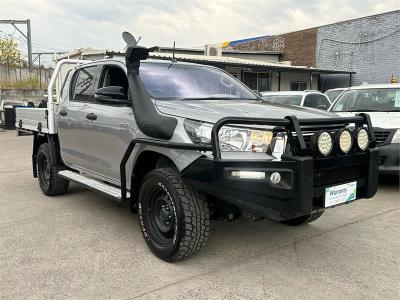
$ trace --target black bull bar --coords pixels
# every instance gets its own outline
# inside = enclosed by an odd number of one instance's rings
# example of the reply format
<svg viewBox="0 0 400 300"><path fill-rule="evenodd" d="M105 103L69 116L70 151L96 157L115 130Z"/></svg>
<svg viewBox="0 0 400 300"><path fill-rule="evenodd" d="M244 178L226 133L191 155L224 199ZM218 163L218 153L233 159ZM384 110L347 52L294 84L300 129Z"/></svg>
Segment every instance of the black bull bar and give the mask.
<svg viewBox="0 0 400 300"><path fill-rule="evenodd" d="M370 143L370 147L375 147L375 137L369 114L360 113L353 117L320 118L304 119L299 119L295 116L288 116L282 119L266 118L225 117L219 120L213 126L211 134L211 144L176 143L163 140L144 138L138 138L131 141L126 150L122 158L120 165L121 191L121 201L127 200L126 171L126 164L134 148L138 144L148 145L173 149L178 149L200 151L212 151L214 161L221 161L221 152L219 142L219 131L223 126L228 124L257 125L261 125L274 126L284 128L288 137L288 142L295 151L297 155L301 156L306 151L306 145L302 133L302 127L308 126L306 130L318 128L323 128L323 126L338 125L346 126L350 124L354 124L356 128L367 126L369 133ZM295 132L296 138L293 137Z"/></svg>

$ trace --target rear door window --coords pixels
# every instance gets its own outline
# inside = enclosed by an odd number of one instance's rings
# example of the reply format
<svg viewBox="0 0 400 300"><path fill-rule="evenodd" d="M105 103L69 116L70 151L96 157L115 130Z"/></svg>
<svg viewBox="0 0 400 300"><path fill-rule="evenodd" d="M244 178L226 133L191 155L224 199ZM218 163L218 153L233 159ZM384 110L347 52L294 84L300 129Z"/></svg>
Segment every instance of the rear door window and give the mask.
<svg viewBox="0 0 400 300"><path fill-rule="evenodd" d="M76 101L87 102L94 102L94 89L95 85L98 66L89 66L91 67L82 68L78 70L74 82L74 87L72 100Z"/></svg>
<svg viewBox="0 0 400 300"><path fill-rule="evenodd" d="M325 109L329 108L330 104L326 97L324 95L320 94L310 94L308 95L307 95L304 101L304 105L305 107L309 107L321 109Z"/></svg>

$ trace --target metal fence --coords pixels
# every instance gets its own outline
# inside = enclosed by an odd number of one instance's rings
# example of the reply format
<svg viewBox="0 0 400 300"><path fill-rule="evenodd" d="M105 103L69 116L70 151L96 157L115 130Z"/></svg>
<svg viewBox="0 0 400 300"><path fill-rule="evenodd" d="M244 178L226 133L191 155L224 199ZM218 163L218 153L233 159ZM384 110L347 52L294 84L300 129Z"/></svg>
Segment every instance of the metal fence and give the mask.
<svg viewBox="0 0 400 300"><path fill-rule="evenodd" d="M34 68L31 73L28 68L22 67L13 67L6 65L0 64L0 85L11 86L19 82L26 81L33 81L37 82L38 87L41 88L46 87L50 80L53 69L47 68Z"/></svg>

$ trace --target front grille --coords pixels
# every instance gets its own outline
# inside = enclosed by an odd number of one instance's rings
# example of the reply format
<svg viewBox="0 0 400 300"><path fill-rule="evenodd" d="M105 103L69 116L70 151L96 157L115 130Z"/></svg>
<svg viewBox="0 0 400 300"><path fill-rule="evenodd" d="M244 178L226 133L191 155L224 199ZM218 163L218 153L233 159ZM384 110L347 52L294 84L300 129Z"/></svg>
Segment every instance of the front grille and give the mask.
<svg viewBox="0 0 400 300"><path fill-rule="evenodd" d="M309 134L307 135L303 134L303 138L305 142L307 148L310 149L311 147L311 139L313 135L314 134Z"/></svg>
<svg viewBox="0 0 400 300"><path fill-rule="evenodd" d="M342 182L346 182L358 179L364 177L366 173L365 166L361 165L355 165L351 166L341 167L329 169L316 170L314 173L314 188L319 187L332 185L338 183L338 181Z"/></svg>
<svg viewBox="0 0 400 300"><path fill-rule="evenodd" d="M374 130L376 142L377 145L381 145L386 143L391 133L391 131L387 130L376 129Z"/></svg>

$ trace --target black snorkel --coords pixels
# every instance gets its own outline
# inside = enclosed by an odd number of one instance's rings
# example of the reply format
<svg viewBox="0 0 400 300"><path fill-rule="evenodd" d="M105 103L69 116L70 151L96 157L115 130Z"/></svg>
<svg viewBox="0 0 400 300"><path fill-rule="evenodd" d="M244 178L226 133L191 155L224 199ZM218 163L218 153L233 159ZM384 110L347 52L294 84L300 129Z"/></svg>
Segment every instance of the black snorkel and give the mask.
<svg viewBox="0 0 400 300"><path fill-rule="evenodd" d="M127 71L127 75L132 102L133 111L137 125L142 132L146 135L153 138L168 140L172 137L174 131L177 125L177 121L175 118L159 114L155 107L153 102L142 81L139 75L140 60L146 60L149 56L149 49L141 46L128 46L125 55Z"/></svg>

